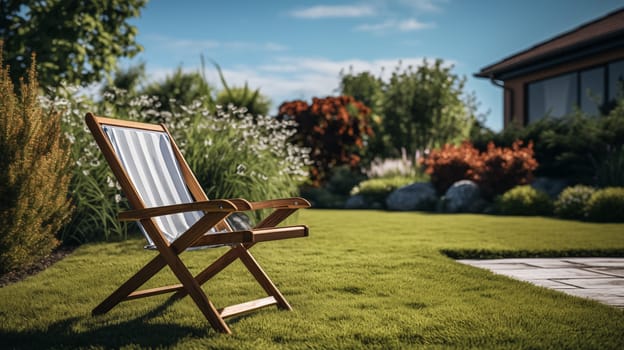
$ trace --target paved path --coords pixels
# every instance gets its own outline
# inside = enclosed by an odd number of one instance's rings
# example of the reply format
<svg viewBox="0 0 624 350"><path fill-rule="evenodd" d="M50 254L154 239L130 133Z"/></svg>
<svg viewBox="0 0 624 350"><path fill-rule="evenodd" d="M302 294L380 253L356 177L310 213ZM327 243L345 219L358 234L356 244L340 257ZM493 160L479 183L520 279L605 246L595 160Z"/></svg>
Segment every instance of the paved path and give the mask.
<svg viewBox="0 0 624 350"><path fill-rule="evenodd" d="M532 283L536 285L553 289L575 296L589 298L616 307L624 309L624 258L553 258L545 259L500 259L478 260L458 260L458 262L481 268L487 269L495 273Z"/></svg>

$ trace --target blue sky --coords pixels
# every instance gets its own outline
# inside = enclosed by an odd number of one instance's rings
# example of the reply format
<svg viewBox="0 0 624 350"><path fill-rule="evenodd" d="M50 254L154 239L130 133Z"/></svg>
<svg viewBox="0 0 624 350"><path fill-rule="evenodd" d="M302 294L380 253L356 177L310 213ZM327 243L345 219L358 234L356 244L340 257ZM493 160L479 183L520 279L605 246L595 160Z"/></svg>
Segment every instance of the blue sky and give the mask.
<svg viewBox="0 0 624 350"><path fill-rule="evenodd" d="M145 62L149 80L160 80L180 66L185 70L199 70L201 55L216 62L222 67L228 84L241 86L246 82L253 88L258 88L272 100L273 110L284 101L336 94L340 70L369 71L376 75L391 72L400 60L405 64L419 64L423 58L440 58L454 65L453 73L467 77L466 91L474 92L480 104L479 111L487 114L486 125L495 130L502 129L502 91L487 80L474 78L472 74L492 63L623 6L622 0L526 0L520 1L498 0L446 0L264 1L230 1L151 0L143 10L140 18L131 21L140 30L137 40L145 50L133 59L124 61L123 66ZM219 88L216 72L209 64L205 69L209 82Z"/></svg>

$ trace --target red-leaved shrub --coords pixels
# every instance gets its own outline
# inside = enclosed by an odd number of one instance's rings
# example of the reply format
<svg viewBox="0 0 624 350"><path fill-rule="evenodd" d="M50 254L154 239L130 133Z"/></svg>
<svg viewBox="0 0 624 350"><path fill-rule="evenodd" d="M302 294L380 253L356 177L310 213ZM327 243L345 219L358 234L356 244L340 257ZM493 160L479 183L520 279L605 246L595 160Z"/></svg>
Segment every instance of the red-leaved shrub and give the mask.
<svg viewBox="0 0 624 350"><path fill-rule="evenodd" d="M426 173L430 175L431 183L441 195L454 183L462 179L476 180L477 173L474 170L480 168L481 160L478 150L472 146L470 142L465 142L458 146L447 144L440 149L431 151L429 155L422 161L426 168Z"/></svg>
<svg viewBox="0 0 624 350"><path fill-rule="evenodd" d="M425 171L429 174L433 185L440 194L444 194L450 186L457 181L465 179L475 181L479 186L486 197L490 198L503 193L516 186L529 183L532 179L532 173L537 168L538 164L534 157L533 142L529 143L526 147L522 147L522 141L518 140L513 143L511 148L496 147L491 141L488 145L487 151L481 153L469 142L464 142L461 146L456 146L447 144L440 149L432 151L421 163L426 167Z"/></svg>
<svg viewBox="0 0 624 350"><path fill-rule="evenodd" d="M538 163L534 157L533 143L531 141L526 147L522 147L522 140L516 140L510 148L496 147L491 141L488 145L487 151L481 154L481 167L478 171L478 175L477 182L486 197L492 197L496 195L502 194L516 186L528 184L533 179L533 171L538 167Z"/></svg>
<svg viewBox="0 0 624 350"><path fill-rule="evenodd" d="M310 168L310 178L316 187L326 181L329 175L329 170L336 166L347 165L356 170L360 163L360 153L364 147L366 137L373 137L373 131L369 124L369 118L372 110L360 102L349 96L336 96L338 97L313 98L311 105L301 100L286 102L279 106L278 119L295 120L297 123L297 133L293 136L292 141L310 149L310 158L313 163Z"/></svg>

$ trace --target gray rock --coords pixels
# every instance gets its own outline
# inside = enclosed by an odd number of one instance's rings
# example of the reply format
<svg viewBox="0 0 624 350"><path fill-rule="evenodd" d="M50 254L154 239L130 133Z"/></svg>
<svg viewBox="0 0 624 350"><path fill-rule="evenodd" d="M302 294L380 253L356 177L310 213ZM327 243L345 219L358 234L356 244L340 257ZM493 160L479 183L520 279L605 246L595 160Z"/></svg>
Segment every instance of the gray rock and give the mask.
<svg viewBox="0 0 624 350"><path fill-rule="evenodd" d="M402 187L392 192L386 199L386 205L389 210L407 211L414 210L430 210L434 208L437 201L437 197L435 189L429 182L421 182Z"/></svg>
<svg viewBox="0 0 624 350"><path fill-rule="evenodd" d="M448 213L471 212L478 212L482 210L485 202L481 196L480 190L477 184L470 180L460 180L462 181L455 182L447 191L444 196L443 203L443 211Z"/></svg>
<svg viewBox="0 0 624 350"><path fill-rule="evenodd" d="M568 182L566 180L562 179L543 177L536 177L530 185L535 189L541 191L547 194L552 198L557 198L560 193L568 186Z"/></svg>
<svg viewBox="0 0 624 350"><path fill-rule="evenodd" d="M353 195L348 198L345 204L345 209L364 209L369 208L369 206L364 196L362 195Z"/></svg>

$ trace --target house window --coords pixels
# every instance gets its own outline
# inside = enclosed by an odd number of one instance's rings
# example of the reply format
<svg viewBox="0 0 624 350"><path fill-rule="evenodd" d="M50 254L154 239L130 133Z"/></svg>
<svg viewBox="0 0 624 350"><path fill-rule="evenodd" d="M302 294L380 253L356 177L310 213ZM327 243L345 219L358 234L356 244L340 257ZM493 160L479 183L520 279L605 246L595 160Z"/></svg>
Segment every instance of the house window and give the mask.
<svg viewBox="0 0 624 350"><path fill-rule="evenodd" d="M608 65L609 87L609 95L608 99L609 103L615 103L616 100L624 97L624 60L614 62Z"/></svg>
<svg viewBox="0 0 624 350"><path fill-rule="evenodd" d="M530 123L543 118L546 116L553 117L561 117L571 113L574 107L577 103L578 81L576 72L575 72L528 84L528 122Z"/></svg>
<svg viewBox="0 0 624 350"><path fill-rule="evenodd" d="M604 104L605 86L604 82L605 74L605 69L604 66L580 72L580 106L581 110L589 115L596 116L600 115L600 107Z"/></svg>

